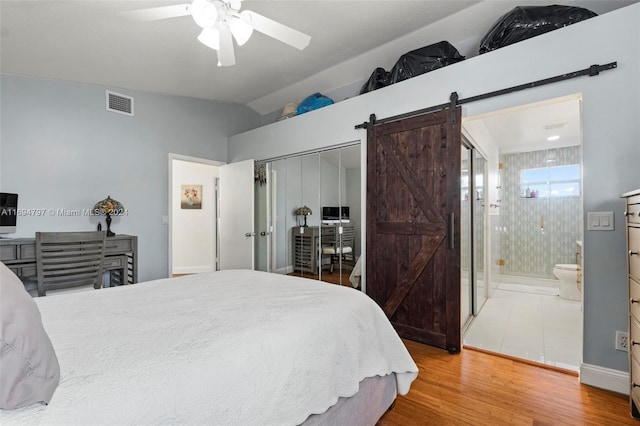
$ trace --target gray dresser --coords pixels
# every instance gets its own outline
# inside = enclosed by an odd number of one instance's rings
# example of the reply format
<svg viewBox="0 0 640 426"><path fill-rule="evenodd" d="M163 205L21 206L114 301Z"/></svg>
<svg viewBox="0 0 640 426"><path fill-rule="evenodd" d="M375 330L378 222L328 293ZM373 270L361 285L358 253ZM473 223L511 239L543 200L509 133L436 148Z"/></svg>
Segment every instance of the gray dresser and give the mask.
<svg viewBox="0 0 640 426"><path fill-rule="evenodd" d="M640 418L640 378L640 253L640 189L621 195L626 201L625 214L626 218L627 240L628 268L629 302L629 339L630 385L630 395L631 415L635 418Z"/></svg>
<svg viewBox="0 0 640 426"><path fill-rule="evenodd" d="M321 244L332 243L336 240L339 225L324 225L322 226L292 227L292 259L294 271L307 272L318 274L320 266L322 262L321 248ZM342 227L353 229L353 225L345 225Z"/></svg>
<svg viewBox="0 0 640 426"><path fill-rule="evenodd" d="M105 249L104 270L113 272L111 277L113 285L137 283L137 236L127 235L122 234L111 237L107 237ZM0 260L22 280L33 280L37 276L36 265L35 238L16 238L14 239L0 239Z"/></svg>

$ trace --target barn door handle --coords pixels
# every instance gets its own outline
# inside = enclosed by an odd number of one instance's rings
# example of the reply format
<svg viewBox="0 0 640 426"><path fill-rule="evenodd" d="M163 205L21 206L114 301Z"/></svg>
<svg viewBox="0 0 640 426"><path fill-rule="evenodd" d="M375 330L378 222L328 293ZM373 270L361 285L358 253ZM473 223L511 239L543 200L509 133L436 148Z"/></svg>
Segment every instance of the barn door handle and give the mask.
<svg viewBox="0 0 640 426"><path fill-rule="evenodd" d="M454 234L455 228L455 216L453 212L449 214L448 233L449 250L450 249L452 250L455 249L455 238Z"/></svg>

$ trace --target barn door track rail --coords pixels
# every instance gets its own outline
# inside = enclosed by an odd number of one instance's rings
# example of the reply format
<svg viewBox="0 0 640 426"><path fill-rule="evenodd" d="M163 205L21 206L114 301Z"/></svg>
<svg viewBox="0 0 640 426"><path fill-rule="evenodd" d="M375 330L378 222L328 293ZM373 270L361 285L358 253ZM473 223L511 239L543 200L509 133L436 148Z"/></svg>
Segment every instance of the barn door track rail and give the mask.
<svg viewBox="0 0 640 426"><path fill-rule="evenodd" d="M382 119L373 120L356 125L354 129L365 129L371 125L382 124L441 110L448 107L455 111L455 106L486 99L519 91L584 76L594 77L600 74L600 72L617 68L617 62L612 62L604 65L594 64L587 68L580 70L559 75L552 77L523 84L462 99L458 99L458 92L452 92L450 98L450 102L394 116ZM455 115L452 115L452 121L455 125Z"/></svg>

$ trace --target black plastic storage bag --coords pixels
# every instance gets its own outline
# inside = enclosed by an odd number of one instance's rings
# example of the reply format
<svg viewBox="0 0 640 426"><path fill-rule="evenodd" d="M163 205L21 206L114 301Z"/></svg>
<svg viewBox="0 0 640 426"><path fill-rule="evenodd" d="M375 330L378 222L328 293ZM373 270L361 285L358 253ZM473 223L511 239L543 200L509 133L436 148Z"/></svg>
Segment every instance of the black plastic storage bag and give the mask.
<svg viewBox="0 0 640 426"><path fill-rule="evenodd" d="M390 73L383 68L379 67L374 70L369 79L362 87L359 94L363 94L368 92L373 91L391 84L390 77Z"/></svg>
<svg viewBox="0 0 640 426"><path fill-rule="evenodd" d="M466 58L460 55L456 48L446 41L441 42L426 46L409 52L401 56L391 70L391 83L396 83L446 66L463 60Z"/></svg>
<svg viewBox="0 0 640 426"><path fill-rule="evenodd" d="M481 54L530 38L597 16L598 15L584 8L558 5L549 6L519 6L503 16L484 37L480 43L479 54Z"/></svg>

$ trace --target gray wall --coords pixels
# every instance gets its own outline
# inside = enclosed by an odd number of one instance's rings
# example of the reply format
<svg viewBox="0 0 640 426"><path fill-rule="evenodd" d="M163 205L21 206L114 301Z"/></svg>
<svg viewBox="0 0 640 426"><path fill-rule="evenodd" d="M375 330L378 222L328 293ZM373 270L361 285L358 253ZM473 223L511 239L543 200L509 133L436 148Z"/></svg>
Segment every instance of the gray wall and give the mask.
<svg viewBox="0 0 640 426"><path fill-rule="evenodd" d="M616 226L615 232L584 232L584 328L583 363L628 372L628 358L626 353L614 350L615 330L626 330L628 326L626 259L622 193L640 187L640 168L637 164L640 153L640 66L639 62L640 40L640 4L636 4L482 55L315 111L253 130L229 138L229 159L235 161L247 158L269 158L362 139L364 151L366 144L365 130L355 130L354 125L367 121L371 112L382 118L448 102L450 92L457 92L461 99L586 68L591 65L618 61L618 68L595 77L583 77L463 105L463 116L472 116L502 109L578 93L582 94L583 121L584 211L614 211Z"/></svg>
<svg viewBox="0 0 640 426"><path fill-rule="evenodd" d="M130 91L108 88L113 91L134 97L134 118L105 110L105 87L67 82L35 79L11 75L0 75L0 191L19 193L19 209L82 209L92 207L95 202L109 195L122 202L128 210L128 216L113 219L113 232L137 235L139 239L139 280L145 280L166 277L168 269L168 227L162 223L162 216L168 215L168 152L223 161L227 161L227 136L258 126L261 118L247 107L189 98ZM43 216L24 216L18 218L18 231L12 237L33 237L36 231L94 230L98 217L68 217L47 213Z"/></svg>

